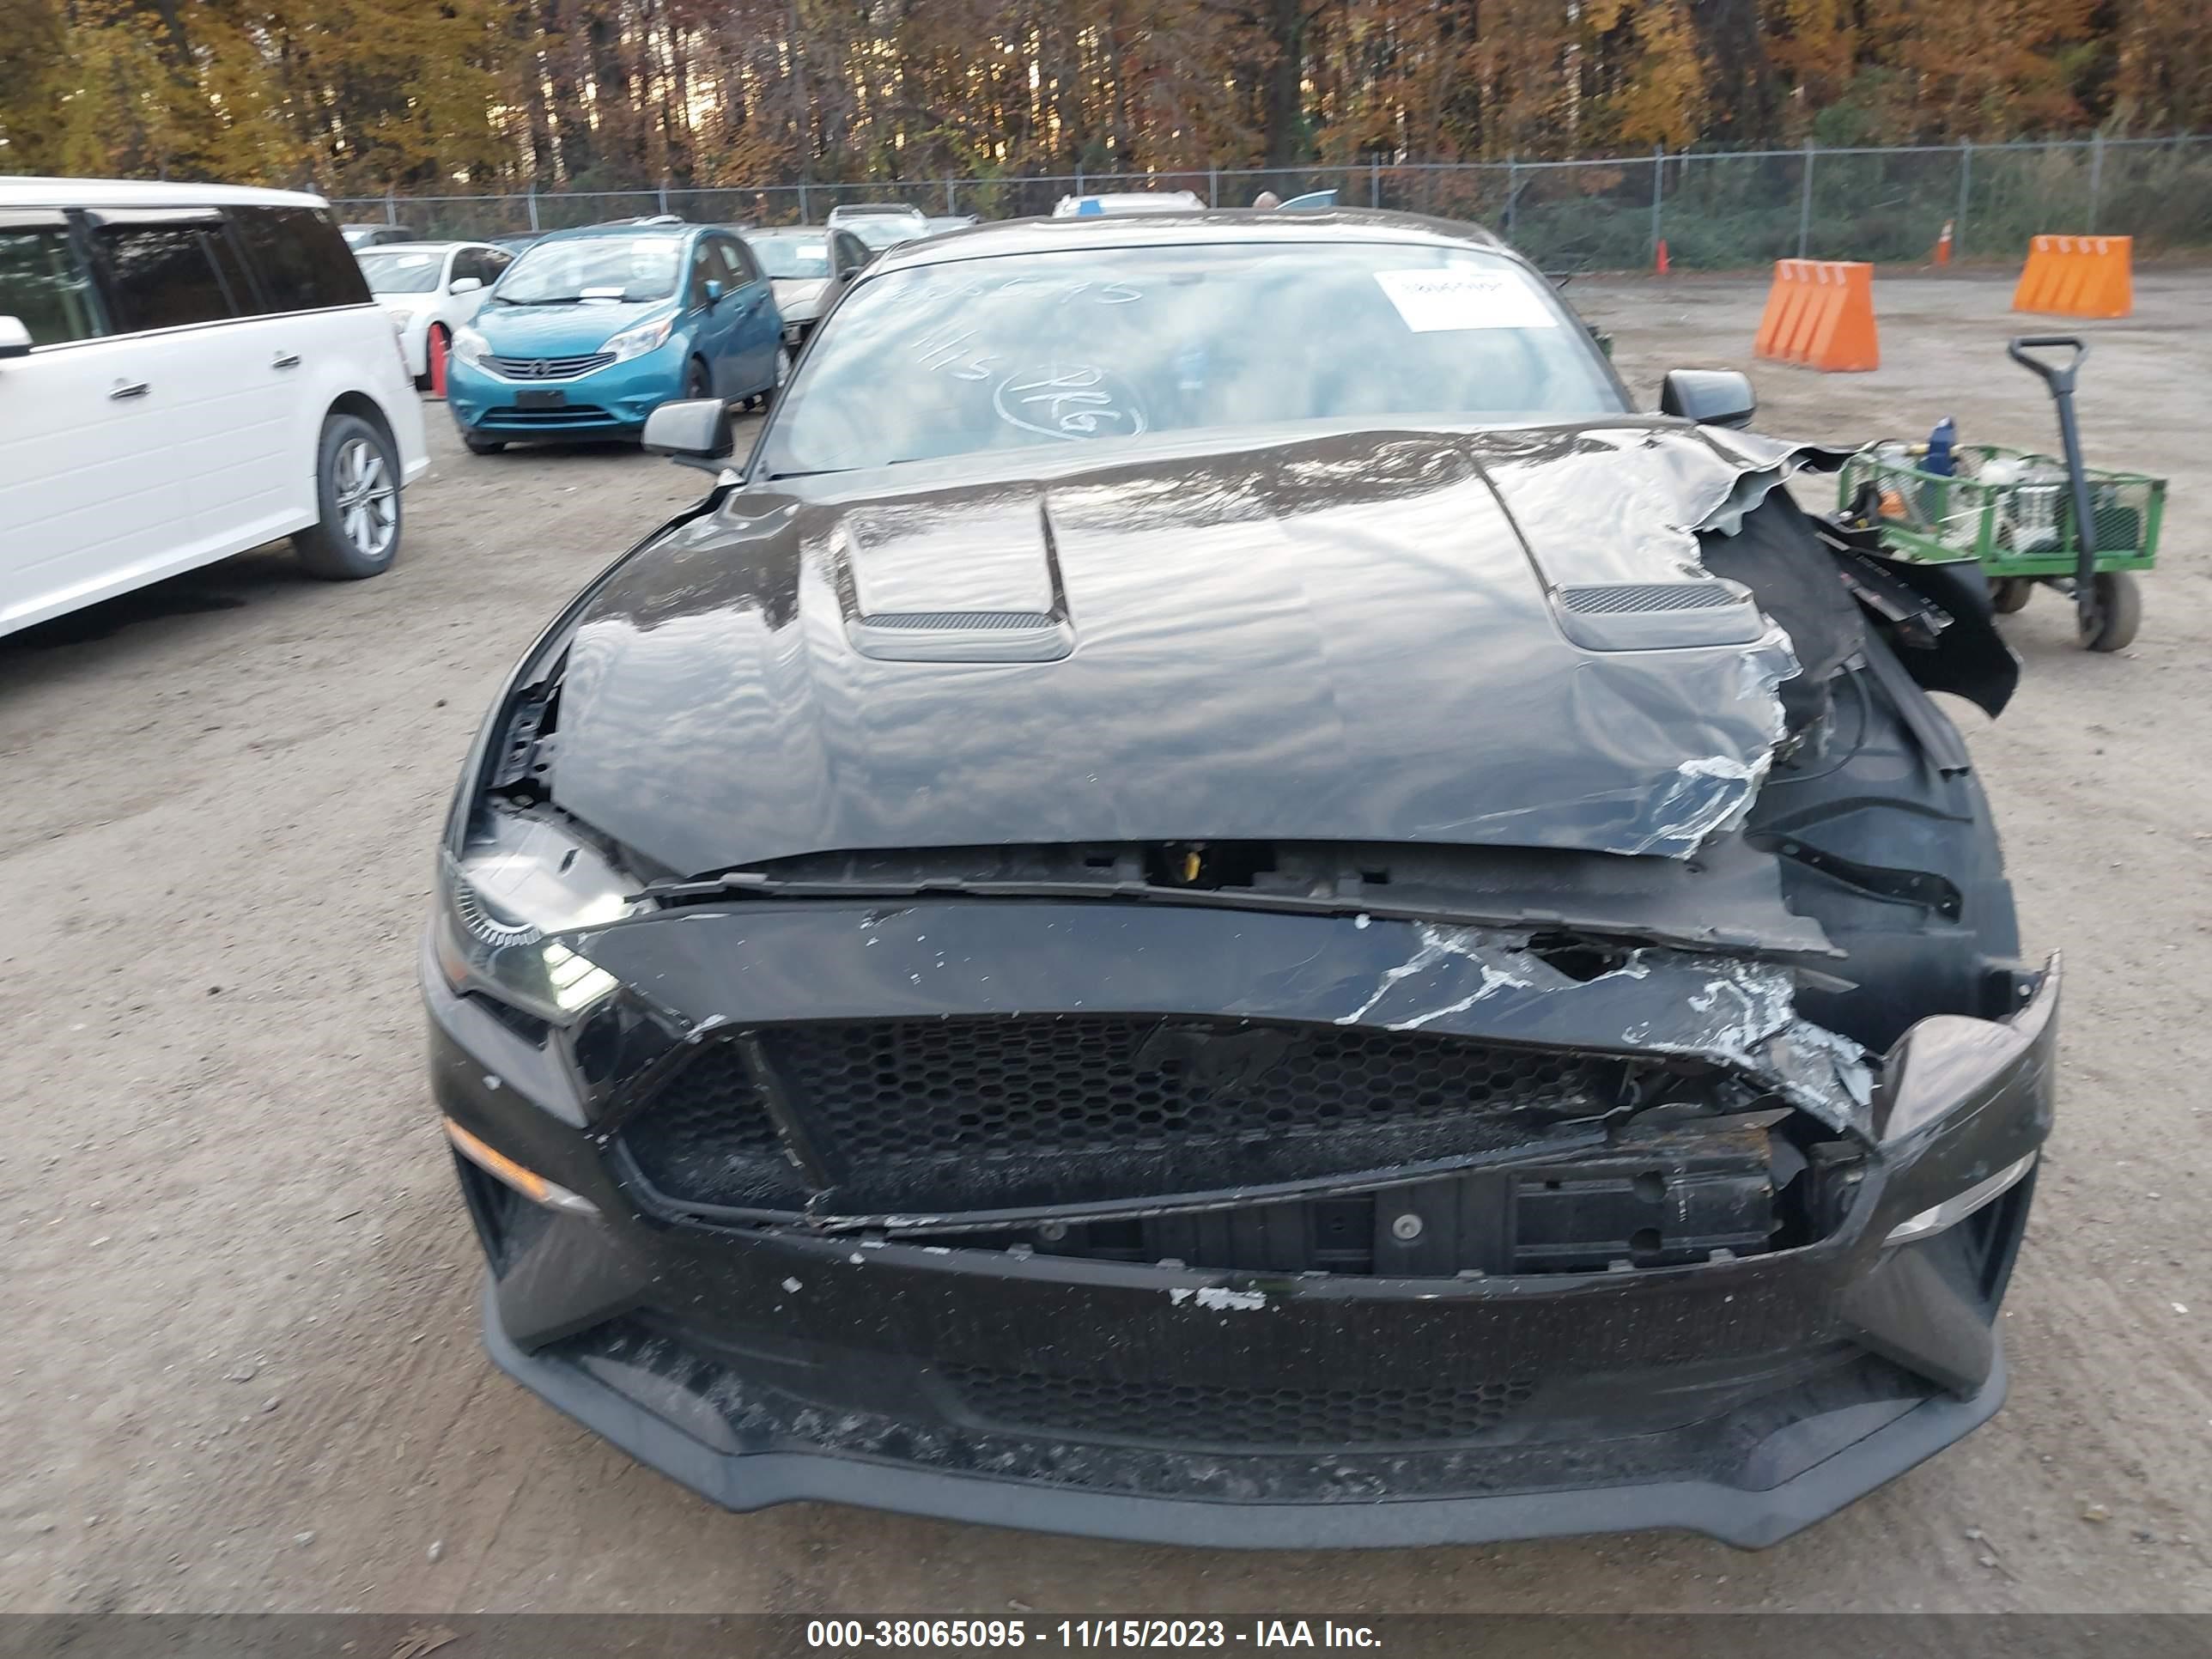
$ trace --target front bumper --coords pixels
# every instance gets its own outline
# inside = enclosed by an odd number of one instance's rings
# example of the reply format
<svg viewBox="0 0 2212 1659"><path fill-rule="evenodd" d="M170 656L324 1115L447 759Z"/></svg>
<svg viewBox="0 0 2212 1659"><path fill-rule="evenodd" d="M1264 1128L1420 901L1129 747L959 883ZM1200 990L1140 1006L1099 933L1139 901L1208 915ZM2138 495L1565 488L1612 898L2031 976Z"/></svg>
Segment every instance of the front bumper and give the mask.
<svg viewBox="0 0 2212 1659"><path fill-rule="evenodd" d="M1517 1491L1395 1498L1380 1490L1331 1498L1273 1499L1234 1492L1167 1496L1001 1474L987 1467L936 1468L901 1456L842 1451L824 1441L792 1437L741 1442L699 1406L710 1397L665 1372L629 1363L643 1344L600 1356L580 1346L529 1353L504 1334L495 1285L484 1296L485 1345L499 1369L563 1413L650 1467L724 1507L744 1512L791 1501L817 1500L1030 1530L1206 1547L1321 1548L1416 1547L1662 1528L1692 1529L1741 1548L1765 1547L1825 1517L1946 1448L1990 1419L2002 1405L2008 1383L2001 1354L1980 1388L1964 1398L1936 1392L1844 1401L1785 1420L1747 1449L1735 1469ZM696 1376L717 1398L744 1385L740 1373ZM1557 1462L1563 1474L1576 1462L1572 1451Z"/></svg>
<svg viewBox="0 0 2212 1659"><path fill-rule="evenodd" d="M489 1261L486 1342L503 1370L651 1466L734 1510L811 1498L1067 1533L1218 1546L1341 1547L1437 1543L1683 1526L1747 1547L1773 1542L1892 1478L1987 1420L2005 1391L1993 1320L2029 1210L2032 1178L1949 1231L1896 1248L1882 1242L1904 1218L2033 1150L2048 1129L2056 977L2046 979L1998 1072L1913 1066L1915 1133L1884 1151L1839 1227L1805 1247L1685 1267L1591 1273L1435 1278L1213 1271L975 1247L974 1242L679 1221L653 1213L597 1146L569 1065L472 998L455 996L426 961L435 1094L453 1119L598 1206L590 1218L538 1209L463 1163L461 1182ZM1948 1111L1927 1098L1949 1077L1959 1096Z"/></svg>
<svg viewBox="0 0 2212 1659"><path fill-rule="evenodd" d="M465 430L489 437L572 436L635 437L654 408L682 395L688 347L681 337L672 336L668 343L644 356L568 379L511 380L454 357L448 363L447 398L455 422ZM562 401L551 407L531 406L530 401L556 394Z"/></svg>

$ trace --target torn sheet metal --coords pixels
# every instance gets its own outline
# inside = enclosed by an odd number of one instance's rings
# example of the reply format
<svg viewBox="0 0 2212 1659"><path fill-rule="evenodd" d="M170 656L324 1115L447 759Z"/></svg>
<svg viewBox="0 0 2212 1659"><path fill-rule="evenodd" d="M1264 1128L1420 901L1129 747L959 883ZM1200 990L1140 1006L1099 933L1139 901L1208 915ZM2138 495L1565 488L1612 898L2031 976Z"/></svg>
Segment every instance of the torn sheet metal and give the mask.
<svg viewBox="0 0 2212 1659"><path fill-rule="evenodd" d="M1796 1017L1790 970L1771 963L1660 946L1623 950L1588 978L1558 963L1526 932L1370 919L1034 901L1015 906L929 898L888 909L832 904L702 906L631 921L585 937L578 948L687 1024L720 1012L738 1027L792 1021L1032 1014L1183 1014L1415 1030L1570 1051L1702 1058L1774 1090L1838 1132L1863 1129L1869 1092L1864 1060L1855 1045Z"/></svg>
<svg viewBox="0 0 2212 1659"><path fill-rule="evenodd" d="M1606 426L1340 434L1288 442L1224 432L1215 452L1101 461L988 454L896 472L900 489L863 495L833 475L757 489L624 562L585 605L569 647L552 785L556 804L633 852L638 868L682 876L814 852L1109 841L1369 841L1544 848L1685 859L1744 817L1783 727L1777 686L1798 672L1787 637L1698 562L1698 530L1735 522L1808 451L1626 416ZM1048 590L1068 646L1051 660L888 659L852 644L840 592L884 591L947 640L983 639ZM984 542L992 581L979 588L949 549Z"/></svg>

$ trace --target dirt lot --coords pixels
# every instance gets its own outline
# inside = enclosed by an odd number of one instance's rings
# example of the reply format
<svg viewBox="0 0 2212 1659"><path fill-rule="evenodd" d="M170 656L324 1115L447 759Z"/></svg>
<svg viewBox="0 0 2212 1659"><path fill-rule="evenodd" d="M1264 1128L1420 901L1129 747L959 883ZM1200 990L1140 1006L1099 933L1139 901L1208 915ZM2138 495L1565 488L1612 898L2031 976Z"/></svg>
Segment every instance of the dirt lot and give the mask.
<svg viewBox="0 0 2212 1659"><path fill-rule="evenodd" d="M2081 404L2093 457L2170 475L2176 495L2141 643L2113 659L2076 651L2067 608L2045 594L2008 625L2027 666L2014 708L1968 730L2004 825L2031 951L2063 947L2069 962L2062 1118L2005 1322L2014 1373L2011 1404L1990 1427L1846 1513L1762 1555L1663 1534L1489 1548L1276 1557L1100 1545L810 1505L731 1516L629 1462L494 1373L476 1339L477 1261L427 1103L412 972L437 826L461 753L498 678L565 595L693 489L697 477L629 452L465 454L434 407L434 470L408 497L408 551L388 577L351 587L308 584L271 550L0 643L0 1012L14 1086L0 1166L9 1348L0 1421L0 1606L10 1609L714 1610L1165 1613L1790 1608L2212 1610L2212 1265L2205 1217L2212 963L2212 369L2200 272L2145 277L2133 320L2097 325ZM2048 445L2052 422L2038 384L2002 358L2008 288L1965 277L1880 285L1885 368L1849 378L1758 368L1767 431L1845 439L1921 432L1948 411L1966 439ZM1748 282L1578 286L1639 388L1669 364L1747 364L1761 293Z"/></svg>

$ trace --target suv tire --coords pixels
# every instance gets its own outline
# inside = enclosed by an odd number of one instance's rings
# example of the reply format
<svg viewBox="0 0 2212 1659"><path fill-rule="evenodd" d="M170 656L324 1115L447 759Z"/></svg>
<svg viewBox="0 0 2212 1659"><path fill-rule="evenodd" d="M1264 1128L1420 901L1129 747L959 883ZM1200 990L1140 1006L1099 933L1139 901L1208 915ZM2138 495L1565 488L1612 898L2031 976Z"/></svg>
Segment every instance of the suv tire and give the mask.
<svg viewBox="0 0 2212 1659"><path fill-rule="evenodd" d="M312 575L326 580L360 580L382 574L396 558L401 535L400 472L392 442L380 430L358 416L334 413L325 422L318 452L316 477L320 518L315 525L295 533L293 539L302 566Z"/></svg>

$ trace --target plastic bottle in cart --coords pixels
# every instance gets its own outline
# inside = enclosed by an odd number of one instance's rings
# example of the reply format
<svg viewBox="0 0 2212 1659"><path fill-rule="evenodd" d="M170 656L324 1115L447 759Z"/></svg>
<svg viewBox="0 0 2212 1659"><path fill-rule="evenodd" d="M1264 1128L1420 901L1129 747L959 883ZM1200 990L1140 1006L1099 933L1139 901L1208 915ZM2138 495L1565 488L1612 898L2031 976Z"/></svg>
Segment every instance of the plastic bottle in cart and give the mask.
<svg viewBox="0 0 2212 1659"><path fill-rule="evenodd" d="M1954 418L1947 416L1931 430L1924 459L1919 469L1925 472L1944 477L1954 477L1955 469L1954 456L1957 433Z"/></svg>
<svg viewBox="0 0 2212 1659"><path fill-rule="evenodd" d="M1917 459L1917 469L1921 474L1948 478L1954 476L1956 427L1953 417L1946 416L1932 430L1923 452ZM1947 521L1949 484L1923 481L1913 491L1920 518L1929 525L1942 526Z"/></svg>

